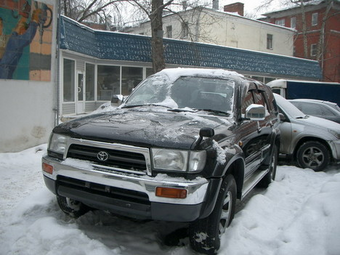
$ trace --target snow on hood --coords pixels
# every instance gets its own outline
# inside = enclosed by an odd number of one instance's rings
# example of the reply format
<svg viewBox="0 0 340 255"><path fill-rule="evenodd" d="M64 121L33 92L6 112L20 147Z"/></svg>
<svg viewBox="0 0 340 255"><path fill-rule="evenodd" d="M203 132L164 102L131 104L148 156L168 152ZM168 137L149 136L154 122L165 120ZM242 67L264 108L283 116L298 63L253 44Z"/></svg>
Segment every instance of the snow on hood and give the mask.
<svg viewBox="0 0 340 255"><path fill-rule="evenodd" d="M222 125L228 127L232 123L226 118L222 118L212 115L206 114L200 114L189 112L174 112L168 111L166 107L145 106L143 107L128 109L117 109L113 111L87 117L68 122L55 129L55 132L60 132L62 133L69 132L71 136L87 139L91 139L107 141L111 140L116 142L123 141L129 143L138 143L144 145L148 145L172 147L189 149L191 145L195 142L199 135L199 130L204 127L208 127L214 129L218 128Z"/></svg>

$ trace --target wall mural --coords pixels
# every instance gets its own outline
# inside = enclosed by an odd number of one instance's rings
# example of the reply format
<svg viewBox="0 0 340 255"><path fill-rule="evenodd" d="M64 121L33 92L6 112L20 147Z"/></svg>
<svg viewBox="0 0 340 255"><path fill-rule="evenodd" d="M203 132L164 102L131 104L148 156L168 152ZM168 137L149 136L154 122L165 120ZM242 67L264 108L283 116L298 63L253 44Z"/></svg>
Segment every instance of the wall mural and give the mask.
<svg viewBox="0 0 340 255"><path fill-rule="evenodd" d="M51 81L51 61L52 39L52 28L53 6L41 2L30 0L0 0L0 79L34 80L35 81Z"/></svg>

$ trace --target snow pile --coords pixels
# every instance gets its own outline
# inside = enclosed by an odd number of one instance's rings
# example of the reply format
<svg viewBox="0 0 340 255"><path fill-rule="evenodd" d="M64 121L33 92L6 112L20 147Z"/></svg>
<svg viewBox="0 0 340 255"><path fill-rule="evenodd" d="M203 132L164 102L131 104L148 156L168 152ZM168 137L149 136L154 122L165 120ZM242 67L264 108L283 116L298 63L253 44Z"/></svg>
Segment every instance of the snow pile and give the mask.
<svg viewBox="0 0 340 255"><path fill-rule="evenodd" d="M0 255L20 254L31 255L41 254L52 255L63 255L67 254L78 255L139 255L162 254L181 255L194 254L189 247L188 239L185 235L186 224L146 221L135 221L110 215L100 211L90 212L76 220L70 218L62 213L57 206L54 195L48 191L43 182L41 170L41 157L46 151L46 144L18 153L0 154ZM246 255L305 255L340 255L340 219L339 215L340 207L340 167L329 169L325 172L316 172L306 169L301 169L291 166L279 166L277 172L277 180L271 184L267 190L257 189L244 201L239 204L238 211L233 222L222 237L222 244L219 254ZM181 246L169 246L165 244L181 242ZM165 238L170 233L175 240L170 241Z"/></svg>

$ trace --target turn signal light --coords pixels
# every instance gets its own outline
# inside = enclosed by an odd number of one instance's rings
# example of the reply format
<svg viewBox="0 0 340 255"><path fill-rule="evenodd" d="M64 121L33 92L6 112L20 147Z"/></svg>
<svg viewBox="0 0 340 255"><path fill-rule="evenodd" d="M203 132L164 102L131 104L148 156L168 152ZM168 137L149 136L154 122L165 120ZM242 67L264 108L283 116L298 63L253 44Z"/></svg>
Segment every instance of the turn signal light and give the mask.
<svg viewBox="0 0 340 255"><path fill-rule="evenodd" d="M186 189L170 188L161 187L157 187L156 190L156 196L170 198L179 198L183 199L187 197L187 191Z"/></svg>
<svg viewBox="0 0 340 255"><path fill-rule="evenodd" d="M42 163L42 168L44 172L51 174L53 174L53 166L45 163Z"/></svg>

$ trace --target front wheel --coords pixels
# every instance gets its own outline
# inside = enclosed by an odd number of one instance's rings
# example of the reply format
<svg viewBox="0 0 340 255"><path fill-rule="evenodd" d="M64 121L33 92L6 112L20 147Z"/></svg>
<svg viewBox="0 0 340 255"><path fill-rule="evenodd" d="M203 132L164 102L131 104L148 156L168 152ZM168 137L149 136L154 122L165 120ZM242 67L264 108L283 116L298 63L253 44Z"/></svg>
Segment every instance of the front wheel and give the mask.
<svg viewBox="0 0 340 255"><path fill-rule="evenodd" d="M235 180L232 175L227 175L223 181L216 203L215 207L212 213L206 218L198 220L191 224L189 228L189 236L190 242L192 249L198 252L206 254L216 254L220 247L220 239L222 235L230 224L233 218L234 218L236 202L236 195L237 189Z"/></svg>
<svg viewBox="0 0 340 255"><path fill-rule="evenodd" d="M57 195L57 201L60 208L63 212L73 218L77 218L83 215L89 211L90 209L89 207L80 202L66 197L60 196Z"/></svg>
<svg viewBox="0 0 340 255"><path fill-rule="evenodd" d="M299 166L303 168L310 168L314 170L315 171L321 171L328 166L328 165L330 161L330 154L326 146L319 142L315 141L309 141L307 142L306 142L300 146L297 152L297 160L298 166Z"/></svg>

